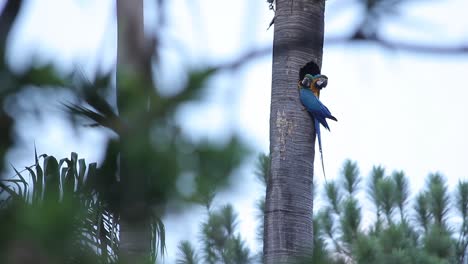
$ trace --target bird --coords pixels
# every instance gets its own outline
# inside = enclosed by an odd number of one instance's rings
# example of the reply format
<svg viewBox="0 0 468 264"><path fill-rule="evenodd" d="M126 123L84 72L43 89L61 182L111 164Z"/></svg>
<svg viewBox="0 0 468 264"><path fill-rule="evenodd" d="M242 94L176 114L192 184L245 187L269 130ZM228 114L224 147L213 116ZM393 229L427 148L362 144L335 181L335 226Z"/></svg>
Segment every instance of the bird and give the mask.
<svg viewBox="0 0 468 264"><path fill-rule="evenodd" d="M305 74L303 79L299 81L298 85L300 92L300 100L309 114L310 114L314 121L314 126L315 130L318 140L322 166L324 177L326 181L321 138L320 125L321 124L328 130L330 131L330 129L326 119L337 121L337 118L332 115L330 111L319 99L320 91L327 86L328 82L328 77L319 73L314 75L310 74Z"/></svg>

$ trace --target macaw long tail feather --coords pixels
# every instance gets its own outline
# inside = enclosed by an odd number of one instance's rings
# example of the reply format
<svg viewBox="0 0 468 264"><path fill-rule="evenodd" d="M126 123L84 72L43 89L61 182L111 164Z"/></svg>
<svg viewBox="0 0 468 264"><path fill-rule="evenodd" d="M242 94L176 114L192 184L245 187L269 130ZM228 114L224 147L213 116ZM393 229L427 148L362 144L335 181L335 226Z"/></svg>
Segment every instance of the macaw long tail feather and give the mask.
<svg viewBox="0 0 468 264"><path fill-rule="evenodd" d="M324 163L323 155L322 146L321 138L320 125L317 119L315 117L314 119L314 123L317 136L319 147L319 149L321 161L325 183L327 183L327 180L325 172Z"/></svg>

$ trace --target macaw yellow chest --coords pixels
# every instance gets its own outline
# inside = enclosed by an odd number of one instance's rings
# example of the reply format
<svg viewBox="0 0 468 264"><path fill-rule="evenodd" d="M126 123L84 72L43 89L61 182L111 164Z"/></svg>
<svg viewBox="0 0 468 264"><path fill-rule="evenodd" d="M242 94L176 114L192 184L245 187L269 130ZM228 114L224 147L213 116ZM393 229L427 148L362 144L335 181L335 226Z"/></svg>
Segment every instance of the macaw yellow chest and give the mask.
<svg viewBox="0 0 468 264"><path fill-rule="evenodd" d="M317 98L319 98L320 92L320 91L317 87L316 89L315 82L315 81L311 84L310 89L314 94Z"/></svg>

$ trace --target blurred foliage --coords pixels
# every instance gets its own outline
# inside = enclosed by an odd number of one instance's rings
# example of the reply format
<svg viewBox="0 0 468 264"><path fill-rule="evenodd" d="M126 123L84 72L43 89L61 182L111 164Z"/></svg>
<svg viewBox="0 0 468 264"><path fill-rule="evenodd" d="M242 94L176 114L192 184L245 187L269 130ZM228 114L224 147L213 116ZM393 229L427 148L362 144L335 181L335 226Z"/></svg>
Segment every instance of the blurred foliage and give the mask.
<svg viewBox="0 0 468 264"><path fill-rule="evenodd" d="M461 263L465 263L467 255L467 242L468 238L466 227L468 223L468 190L466 182L460 182L452 194L448 190L446 179L439 173L430 174L424 189L414 197L410 196L408 179L402 170L387 176L383 167L374 166L367 180L366 194L372 205L372 211L365 211L367 221L363 222L363 209L366 204L355 190L358 189L362 180L355 162L345 161L341 175L337 180L326 183L324 190L325 203L318 211L315 218L314 231L317 237L315 246L322 248L315 250L314 256L326 256L326 260L312 263ZM368 218L371 214L375 215L375 219ZM345 184L336 184L340 182Z"/></svg>
<svg viewBox="0 0 468 264"><path fill-rule="evenodd" d="M195 249L193 248L192 244L188 241L181 241L179 244L178 249L179 249L178 253L178 257L176 261L177 264L195 264L200 262L198 261L200 261Z"/></svg>
<svg viewBox="0 0 468 264"><path fill-rule="evenodd" d="M250 250L245 246L245 242L241 237L237 228L237 214L233 209L232 205L228 204L213 211L207 210L207 220L202 223L200 234L200 246L198 251L202 257L200 258L195 247L188 241L181 241L178 247L179 249L176 263L181 264L208 263L213 264L221 263L226 264L241 264L254 263L255 259L252 255Z"/></svg>
<svg viewBox="0 0 468 264"><path fill-rule="evenodd" d="M85 159L78 159L77 153L71 153L71 157L58 160L54 157L44 154L39 156L35 155L35 164L20 171L14 169L16 173L15 177L6 179L0 179L0 190L8 193L5 199L0 200L0 224L2 232L0 239L0 258L9 263L110 263L117 261L118 241L118 220L103 201L93 185L98 176L96 163L86 164Z"/></svg>
<svg viewBox="0 0 468 264"><path fill-rule="evenodd" d="M192 203L208 204L217 189L227 186L229 177L240 164L248 150L235 134L223 144L216 143L209 139L194 140L191 134L177 124L176 113L181 106L189 102L201 101L207 82L220 68L209 68L187 71L187 80L178 94L169 97L160 95L157 88L142 75L118 72L118 98L125 98L118 112L106 99L113 77L113 72L97 72L94 78L89 79L79 70L65 76L57 73L51 65L39 66L31 65L29 69L19 73L13 72L5 62L5 42L12 26L21 8L22 1L7 1L0 18L0 161L4 160L5 153L14 146L14 128L17 116L3 107L8 99L14 106L16 97L26 86L33 87L40 92L42 87L51 87L71 92L75 97L74 102L62 102L71 122L91 127L103 127L115 132L104 145L105 153L101 164L92 163L88 165L73 152L70 159L58 160L54 157L46 155L36 156L36 164L23 171L16 171L16 177L1 179L0 192L0 230L1 256L9 263L21 263L23 257L31 257L28 261L38 263L109 263L118 261L119 237L119 220L123 214L150 219L152 231L152 260L165 251L165 228L161 219L168 210L184 208ZM225 246L232 248L227 258L236 258L245 249L239 237L230 237Z"/></svg>
<svg viewBox="0 0 468 264"><path fill-rule="evenodd" d="M396 171L387 176L383 166L374 166L364 184L368 187L360 189L363 182L357 163L346 159L340 175L336 180L326 182L323 186L324 199L315 203L316 211L314 218L314 250L310 258L298 260L298 263L330 264L347 263L371 264L376 263L432 263L436 264L449 263L465 264L468 256L468 182L460 181L451 194L448 189L446 179L439 173L428 174L425 188L415 195L411 197L408 178L403 171ZM269 159L268 155L261 154L258 159L255 173L266 188ZM259 207L259 230L263 230L263 208ZM361 199L361 189L367 196L367 200Z"/></svg>
<svg viewBox="0 0 468 264"><path fill-rule="evenodd" d="M266 188L268 180L270 176L270 164L271 160L270 156L262 153L258 155L256 166L255 174L258 180L264 188L263 193L257 201L256 203L256 207L258 223L257 236L257 240L260 244L260 248L263 248L264 230L264 216L266 193ZM259 258L261 259L263 255L263 250L259 254Z"/></svg>

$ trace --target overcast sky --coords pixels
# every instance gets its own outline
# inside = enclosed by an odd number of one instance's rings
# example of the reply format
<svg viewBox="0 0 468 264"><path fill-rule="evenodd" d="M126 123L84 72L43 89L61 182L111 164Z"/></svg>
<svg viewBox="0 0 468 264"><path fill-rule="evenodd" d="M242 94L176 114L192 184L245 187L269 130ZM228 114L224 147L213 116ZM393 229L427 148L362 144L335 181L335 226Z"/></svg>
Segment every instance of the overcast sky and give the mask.
<svg viewBox="0 0 468 264"><path fill-rule="evenodd" d="M338 175L344 160L349 158L358 162L363 176L367 176L373 165L384 165L389 173L394 170L402 170L408 175L414 191L421 188L428 173L439 171L448 178L451 188L460 180L468 180L468 172L464 166L468 159L468 85L468 55L443 56L388 50L368 44L329 45L325 42L322 72L329 77L329 86L321 93L321 99L339 121L330 123L331 131L322 132L325 164L328 178L334 178ZM167 2L167 23L163 31L164 37L161 52L164 67L160 77L164 87L168 87L188 66L196 67L230 61L252 48L271 47L274 29L266 30L273 15L265 1L255 0L172 0ZM62 68L70 70L77 61L91 71L99 66L110 67L115 62L116 34L113 0L29 0L26 4L9 42L9 61L16 70L21 70L33 57L42 62L52 61ZM201 105L189 105L180 111L180 121L198 136L207 136L222 140L228 127L239 130L258 152L267 152L269 147L269 109L271 82L271 53L232 73L223 73L213 79L207 104ZM420 42L433 45L454 45L468 42L468 22L465 18L468 4L465 0L448 0L409 5L398 19L389 18L384 20L383 32L388 38L408 42ZM19 123L23 146L9 154L22 165L31 164L34 141L39 152L64 157L74 150L89 161L100 160L103 150L96 151L96 145L103 141L106 135L98 130L83 129L81 137L74 141L68 139L76 133L61 119L60 110L53 103L45 107L52 117L44 123L29 120ZM255 212L253 206L261 191L252 174L252 166L248 163L239 174L238 188L231 194L224 194L217 198L217 205L232 200L240 213L242 236L247 238L250 246L255 249ZM346 34L352 31L352 25L359 21L361 10L353 1L328 0L326 12L326 38ZM196 228L201 217L194 218L192 229L185 229L185 236L174 233L180 223L188 224L183 218L170 216L166 223L168 231L168 262L174 258L176 242L180 239L196 239ZM148 0L145 13L148 33L155 33L155 5ZM315 179L320 183L324 181L317 161ZM30 127L36 128L32 134Z"/></svg>

